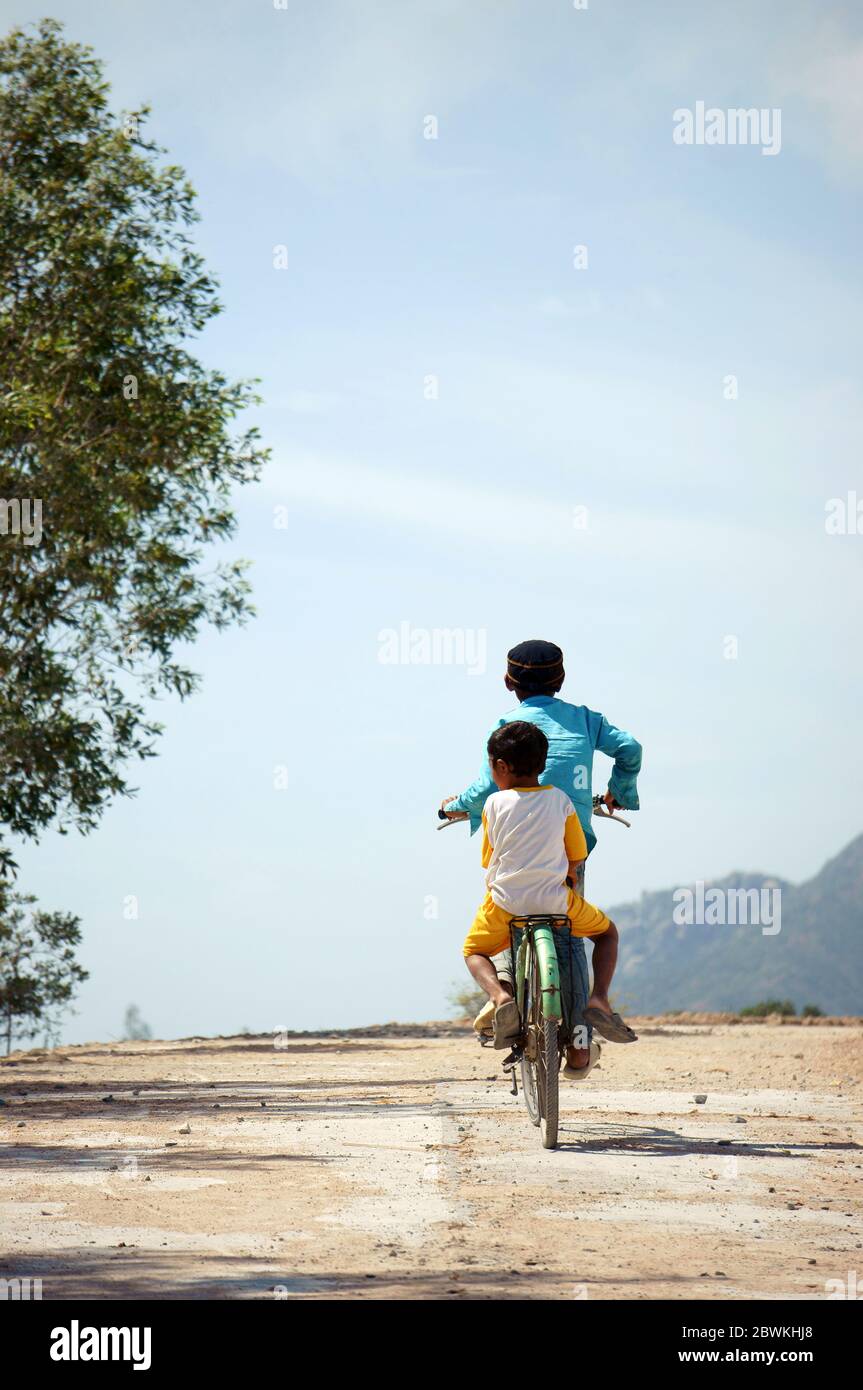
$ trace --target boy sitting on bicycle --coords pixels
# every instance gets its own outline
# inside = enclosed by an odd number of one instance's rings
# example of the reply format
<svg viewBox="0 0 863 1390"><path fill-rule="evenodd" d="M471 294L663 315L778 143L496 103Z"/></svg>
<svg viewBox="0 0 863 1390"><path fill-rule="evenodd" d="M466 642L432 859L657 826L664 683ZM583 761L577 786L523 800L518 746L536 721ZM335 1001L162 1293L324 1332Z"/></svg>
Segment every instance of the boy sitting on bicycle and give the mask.
<svg viewBox="0 0 863 1390"><path fill-rule="evenodd" d="M636 1035L609 1006L608 993L617 960L618 938L617 928L600 909L587 902L572 886L587 855L586 839L575 806L559 788L538 782L547 760L548 739L533 722L511 721L494 731L488 742L490 774L498 790L488 798L482 812L482 859L488 891L463 945L467 968L495 1007L493 1027L495 1048L508 1047L520 1033L519 1015L509 982L500 978L491 958L510 946L510 918L541 913L568 917L572 936L593 939L594 987L581 1016L609 1041L635 1042ZM568 1048L566 1074L580 1078L589 1072L599 1051L581 1066L581 1049Z"/></svg>
<svg viewBox="0 0 863 1390"><path fill-rule="evenodd" d="M537 724L548 740L550 753L541 780L559 788L573 802L585 833L588 855L597 842L591 824L593 756L596 750L614 759L614 765L604 799L609 808L638 810L637 775L641 769L642 747L631 734L612 725L600 712L556 698L566 678L562 650L551 642L532 640L520 643L508 652L504 686L518 698L519 706L498 720L497 728L517 719ZM470 821L472 833L478 830L484 802L496 790L485 759L478 777L461 795L444 799L442 809L449 815L466 814Z"/></svg>
<svg viewBox="0 0 863 1390"><path fill-rule="evenodd" d="M589 854L597 841L590 824L593 807L592 781L593 757L597 750L615 759L604 801L610 811L619 808L639 809L636 778L641 766L642 747L632 735L612 725L600 712L556 698L565 678L562 650L553 643L532 639L519 644L508 652L505 685L517 698L520 706L499 719L497 729L517 720L536 724L548 739L548 757L540 779L563 792L572 802L580 820ZM496 788L486 760L477 778L460 796L445 798L441 810L450 818L469 818L472 834L480 828L483 807ZM571 963L584 1000L588 991L588 975L583 940L573 936L570 943ZM568 1072L584 1077L595 1060L588 1028L587 1047L574 1052L575 1068ZM483 1036L491 1024L491 1006L485 1006L475 1021L474 1028ZM504 982L508 979L509 951L495 963ZM573 883L581 894L584 889L584 864Z"/></svg>

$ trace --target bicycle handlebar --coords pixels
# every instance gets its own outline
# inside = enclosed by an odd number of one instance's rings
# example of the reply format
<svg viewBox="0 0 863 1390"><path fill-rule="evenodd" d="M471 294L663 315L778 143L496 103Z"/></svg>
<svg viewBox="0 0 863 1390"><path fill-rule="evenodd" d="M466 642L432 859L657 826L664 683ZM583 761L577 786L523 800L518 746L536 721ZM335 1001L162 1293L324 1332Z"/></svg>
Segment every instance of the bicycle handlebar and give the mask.
<svg viewBox="0 0 863 1390"><path fill-rule="evenodd" d="M603 797L599 795L595 795L592 800L592 814L600 818L609 819L621 824L631 829L631 822L621 816L617 815L605 808L605 803ZM441 807L437 814L439 820L444 822L436 828L440 830L447 826L469 819L469 813L461 811L448 813Z"/></svg>
<svg viewBox="0 0 863 1390"><path fill-rule="evenodd" d="M592 809L592 814L600 818L604 818L612 820L625 825L627 828L631 828L631 822L609 810L605 808L604 798L599 795L593 796Z"/></svg>

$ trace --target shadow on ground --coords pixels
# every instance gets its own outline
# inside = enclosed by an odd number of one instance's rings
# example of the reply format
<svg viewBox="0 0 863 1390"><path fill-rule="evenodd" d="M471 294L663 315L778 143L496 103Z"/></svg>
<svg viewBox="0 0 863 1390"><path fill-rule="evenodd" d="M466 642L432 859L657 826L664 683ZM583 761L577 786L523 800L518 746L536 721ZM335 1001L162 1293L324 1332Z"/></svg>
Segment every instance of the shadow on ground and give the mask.
<svg viewBox="0 0 863 1390"><path fill-rule="evenodd" d="M579 1138L579 1132L583 1133L585 1125L578 1127L565 1123L560 1124L559 1151L609 1153L624 1151L663 1157L702 1156L720 1157L724 1155L807 1158L813 1153L857 1150L861 1146L852 1141L825 1140L820 1142L780 1141L775 1142L698 1138L681 1134L673 1130L651 1126L616 1125L592 1122L590 1136Z"/></svg>
<svg viewBox="0 0 863 1390"><path fill-rule="evenodd" d="M602 1297L604 1288L633 1285L649 1294L652 1286L672 1287L682 1299L708 1293L704 1285L721 1286L723 1280L681 1276L659 1269L653 1278L642 1273L629 1279L619 1276L603 1278L590 1271L576 1272L531 1269L407 1270L373 1274L360 1271L305 1274L292 1271L287 1260L260 1258L253 1274L239 1272L240 1265L248 1271L249 1257L186 1255L161 1252L157 1257L131 1249L104 1253L65 1251L62 1264L48 1252L33 1252L17 1257L20 1269L0 1269L0 1277L42 1279L42 1301L85 1300L260 1300L277 1302L289 1299L518 1300L568 1299Z"/></svg>

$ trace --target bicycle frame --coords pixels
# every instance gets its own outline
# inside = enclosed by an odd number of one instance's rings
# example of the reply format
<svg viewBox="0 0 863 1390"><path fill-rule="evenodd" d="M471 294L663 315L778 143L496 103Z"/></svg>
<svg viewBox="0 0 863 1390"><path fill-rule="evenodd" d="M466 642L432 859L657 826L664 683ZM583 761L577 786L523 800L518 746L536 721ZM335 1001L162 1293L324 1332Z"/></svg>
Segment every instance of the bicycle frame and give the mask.
<svg viewBox="0 0 863 1390"><path fill-rule="evenodd" d="M520 1066L525 1103L532 1122L541 1128L543 1147L554 1148L557 1144L559 1117L558 1077L562 1047L566 1043L562 1036L563 1003L555 929L569 931L569 917L538 914L510 919L511 946L514 968L514 990L521 1023L520 1032L502 1066L512 1080L511 1093L518 1096L516 1070ZM521 939L516 950L514 933L521 931Z"/></svg>
<svg viewBox="0 0 863 1390"><path fill-rule="evenodd" d="M523 1015L525 977L528 943L532 939L539 966L543 1017L559 1023L562 1019L562 1008L558 957L553 933L554 925L569 927L569 919L562 917L551 918L537 915L511 919L510 923L512 948L515 965L515 997L519 1007L519 1013ZM515 927L523 927L522 938L516 951L513 932Z"/></svg>

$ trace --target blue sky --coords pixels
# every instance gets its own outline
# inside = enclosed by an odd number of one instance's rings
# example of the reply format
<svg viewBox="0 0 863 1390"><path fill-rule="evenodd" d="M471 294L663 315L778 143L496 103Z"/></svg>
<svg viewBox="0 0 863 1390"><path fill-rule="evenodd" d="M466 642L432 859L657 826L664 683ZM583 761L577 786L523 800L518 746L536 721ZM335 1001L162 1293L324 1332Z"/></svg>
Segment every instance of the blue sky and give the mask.
<svg viewBox="0 0 863 1390"><path fill-rule="evenodd" d="M204 690L186 705L165 701L160 757L139 769L137 799L116 804L89 838L51 836L20 853L22 886L83 918L89 979L65 1039L117 1036L133 1000L159 1036L441 1017L449 984L462 978L461 939L483 890L477 843L457 828L436 835L435 806L476 774L488 729L510 703L500 681L507 647L532 635L560 642L567 654L566 697L602 710L645 744L641 810L631 831L604 826L588 871L588 896L603 905L740 868L804 879L860 830L859 591L863 534L827 535L825 504L862 487L859 232L863 148L863 14L855 5L767 0L713 7L592 0L584 11L567 2L355 0L191 0L178 5L57 1L49 11L104 58L118 109L151 103L150 129L199 190L199 247L220 279L226 311L198 342L202 357L236 376L260 376L264 404L254 415L274 456L262 483L238 495L239 531L229 551L250 557L259 618L247 629L203 638L194 653ZM696 105L781 110L781 148L675 145L673 111ZM380 663L379 633L400 624L484 635L487 668ZM6 25L43 16L44 4L2 2ZM573 247L587 247L587 268L575 269Z"/></svg>

